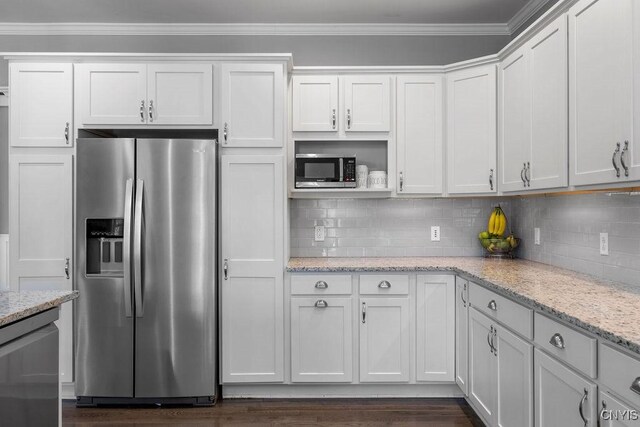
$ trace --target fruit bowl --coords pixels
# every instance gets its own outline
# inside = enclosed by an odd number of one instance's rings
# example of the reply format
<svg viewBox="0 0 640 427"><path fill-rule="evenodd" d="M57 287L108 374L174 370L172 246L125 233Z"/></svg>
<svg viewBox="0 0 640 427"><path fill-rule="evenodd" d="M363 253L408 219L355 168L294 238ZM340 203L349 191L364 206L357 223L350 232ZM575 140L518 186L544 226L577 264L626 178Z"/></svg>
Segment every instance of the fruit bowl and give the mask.
<svg viewBox="0 0 640 427"><path fill-rule="evenodd" d="M505 238L479 238L481 244L487 251L486 256L503 256L514 257L513 253L520 243L520 239L512 236Z"/></svg>

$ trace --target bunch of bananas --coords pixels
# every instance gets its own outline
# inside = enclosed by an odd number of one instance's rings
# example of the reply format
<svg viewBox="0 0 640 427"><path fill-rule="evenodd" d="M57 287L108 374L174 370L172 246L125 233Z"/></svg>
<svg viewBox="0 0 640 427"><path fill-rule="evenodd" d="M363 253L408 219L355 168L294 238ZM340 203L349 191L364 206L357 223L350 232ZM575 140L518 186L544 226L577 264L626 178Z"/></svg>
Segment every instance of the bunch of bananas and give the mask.
<svg viewBox="0 0 640 427"><path fill-rule="evenodd" d="M506 216L502 210L500 206L496 206L493 211L489 219L487 232L491 235L501 237L504 235L507 225L507 221Z"/></svg>

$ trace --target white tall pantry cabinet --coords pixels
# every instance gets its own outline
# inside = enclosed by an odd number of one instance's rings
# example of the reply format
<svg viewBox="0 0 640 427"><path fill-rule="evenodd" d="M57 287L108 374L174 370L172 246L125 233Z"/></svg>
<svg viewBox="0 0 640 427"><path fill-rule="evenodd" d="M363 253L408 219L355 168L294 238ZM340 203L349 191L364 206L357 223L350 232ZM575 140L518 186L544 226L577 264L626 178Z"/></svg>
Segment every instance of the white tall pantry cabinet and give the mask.
<svg viewBox="0 0 640 427"><path fill-rule="evenodd" d="M73 149L73 90L73 68L71 63L23 63L15 62L10 64L10 84L12 88L9 111L9 236L10 289L17 291L40 290L72 290L73 252L72 234L73 220ZM73 382L73 324L71 303L62 306L60 318L56 323L60 331L60 378L62 382Z"/></svg>

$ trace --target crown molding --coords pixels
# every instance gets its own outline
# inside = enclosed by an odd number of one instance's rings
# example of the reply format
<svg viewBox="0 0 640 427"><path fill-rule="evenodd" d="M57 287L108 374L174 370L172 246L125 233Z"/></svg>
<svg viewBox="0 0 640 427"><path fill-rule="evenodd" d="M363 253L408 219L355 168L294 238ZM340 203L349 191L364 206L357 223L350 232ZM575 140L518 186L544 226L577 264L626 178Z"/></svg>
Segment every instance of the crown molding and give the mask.
<svg viewBox="0 0 640 427"><path fill-rule="evenodd" d="M328 23L315 24L301 23L273 24L235 23L230 24L216 23L207 23L203 24L191 23L176 24L172 23L0 23L0 35L10 36L35 35L45 35L49 36L64 35L90 36L94 35L109 36L169 35L245 35L300 36L416 36L461 35L498 35L509 36L510 32L507 24L396 24L374 23L355 24L349 23L336 24Z"/></svg>
<svg viewBox="0 0 640 427"><path fill-rule="evenodd" d="M549 0L529 0L525 6L521 9L508 21L507 26L510 35L514 33L524 24L540 10Z"/></svg>

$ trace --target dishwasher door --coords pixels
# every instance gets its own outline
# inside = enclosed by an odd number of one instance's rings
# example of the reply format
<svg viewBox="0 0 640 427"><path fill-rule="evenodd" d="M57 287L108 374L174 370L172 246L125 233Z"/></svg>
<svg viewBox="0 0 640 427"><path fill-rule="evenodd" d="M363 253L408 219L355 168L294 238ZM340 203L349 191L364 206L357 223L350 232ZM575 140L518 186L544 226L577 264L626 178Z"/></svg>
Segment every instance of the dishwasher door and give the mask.
<svg viewBox="0 0 640 427"><path fill-rule="evenodd" d="M0 345L0 403L1 425L12 426L58 426L58 329L52 322L45 326Z"/></svg>

